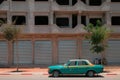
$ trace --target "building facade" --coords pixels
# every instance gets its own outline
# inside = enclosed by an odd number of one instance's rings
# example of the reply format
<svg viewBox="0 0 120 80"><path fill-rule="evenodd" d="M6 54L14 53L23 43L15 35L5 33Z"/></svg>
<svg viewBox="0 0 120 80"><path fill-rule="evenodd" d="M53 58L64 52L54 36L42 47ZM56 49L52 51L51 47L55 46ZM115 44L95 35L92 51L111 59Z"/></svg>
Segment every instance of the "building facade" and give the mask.
<svg viewBox="0 0 120 80"><path fill-rule="evenodd" d="M106 58L109 64L116 64L120 65L120 53L119 55L120 49L120 8L118 8L120 5L120 1L118 0L1 0L0 3L0 20L1 20L5 23L10 23L16 22L14 23L16 27L22 27L22 33L19 37L18 44L19 64L30 65L47 65L63 63L70 59L79 58L84 58L89 60L93 62L95 58L107 57ZM100 20L104 26L105 25L108 28L112 30L112 32L110 38L105 42L110 46L101 54L92 54L89 49L90 47L89 41L85 39L84 35L88 33L82 28L85 26L89 23L93 23L94 25L96 24L96 20ZM16 52L16 46L13 42L13 44L7 42L2 36L2 34L0 34L0 64L3 65L14 65L17 63Z"/></svg>

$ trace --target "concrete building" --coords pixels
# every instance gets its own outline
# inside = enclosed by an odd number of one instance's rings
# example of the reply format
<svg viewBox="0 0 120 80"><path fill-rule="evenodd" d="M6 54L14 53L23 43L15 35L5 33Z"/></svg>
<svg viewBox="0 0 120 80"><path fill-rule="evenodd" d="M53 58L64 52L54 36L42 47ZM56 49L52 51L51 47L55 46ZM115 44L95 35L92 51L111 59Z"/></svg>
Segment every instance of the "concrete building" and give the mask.
<svg viewBox="0 0 120 80"><path fill-rule="evenodd" d="M12 22L16 20L15 25L17 27L21 27L22 25L23 31L19 39L18 43L19 51L18 49L19 55L19 62L20 64L29 65L46 65L63 63L70 59L79 58L84 58L88 59L92 61L96 58L101 58L101 56L105 56L107 58L108 64L120 64L120 11L120 1L118 0L0 0L0 20L2 20L6 23L14 23ZM103 25L112 30L112 33L110 37L106 42L109 46L106 51L101 54L91 54L90 49L89 51L90 46L89 41L84 38L84 34L88 33L82 28L89 23L91 23L96 24L96 20L100 19ZM16 58L16 48L15 44L7 43L7 41L0 34L0 64L3 65L14 65L17 63Z"/></svg>

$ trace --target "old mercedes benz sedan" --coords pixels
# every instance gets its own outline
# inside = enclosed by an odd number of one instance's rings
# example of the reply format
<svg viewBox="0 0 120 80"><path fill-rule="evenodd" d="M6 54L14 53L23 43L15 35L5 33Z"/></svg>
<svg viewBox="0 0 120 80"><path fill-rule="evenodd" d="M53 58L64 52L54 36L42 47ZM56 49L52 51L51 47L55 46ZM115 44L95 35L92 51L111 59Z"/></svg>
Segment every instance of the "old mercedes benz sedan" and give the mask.
<svg viewBox="0 0 120 80"><path fill-rule="evenodd" d="M84 74L89 77L92 77L96 75L94 74L102 73L103 72L103 68L105 68L101 65L96 65L92 64L89 60L83 59L72 59L74 60L69 60L68 62L63 65L58 65L50 66L49 65L48 70L49 68L48 73L54 77L59 77L61 75L65 75L65 74L69 75L70 73L70 75L75 74L73 75L78 74Z"/></svg>

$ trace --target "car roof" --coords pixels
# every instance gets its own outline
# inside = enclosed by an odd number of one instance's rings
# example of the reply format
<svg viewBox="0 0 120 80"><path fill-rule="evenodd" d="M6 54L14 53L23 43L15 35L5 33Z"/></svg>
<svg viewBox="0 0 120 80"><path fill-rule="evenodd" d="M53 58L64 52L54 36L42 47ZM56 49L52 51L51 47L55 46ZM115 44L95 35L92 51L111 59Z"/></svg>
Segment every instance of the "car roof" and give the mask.
<svg viewBox="0 0 120 80"><path fill-rule="evenodd" d="M89 61L86 59L70 59L72 60L68 60L71 61Z"/></svg>

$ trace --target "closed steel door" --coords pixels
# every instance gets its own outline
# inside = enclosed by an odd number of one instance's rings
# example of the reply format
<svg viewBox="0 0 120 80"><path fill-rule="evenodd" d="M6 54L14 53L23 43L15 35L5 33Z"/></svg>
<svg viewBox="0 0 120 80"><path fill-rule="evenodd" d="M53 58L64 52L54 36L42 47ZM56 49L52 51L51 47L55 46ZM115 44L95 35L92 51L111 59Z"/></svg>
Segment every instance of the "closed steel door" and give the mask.
<svg viewBox="0 0 120 80"><path fill-rule="evenodd" d="M120 65L120 40L109 40L108 42L108 46L106 52L106 56L108 64L116 64Z"/></svg>
<svg viewBox="0 0 120 80"><path fill-rule="evenodd" d="M7 64L8 64L8 45L6 41L0 41L0 64L4 64L2 65Z"/></svg>
<svg viewBox="0 0 120 80"><path fill-rule="evenodd" d="M76 40L60 40L58 44L58 54L59 58L58 56L59 60L59 63L64 63L71 59L75 59L77 54L77 45Z"/></svg>
<svg viewBox="0 0 120 80"><path fill-rule="evenodd" d="M14 45L14 64L16 64L17 62L17 57L18 59L18 63L20 64L32 64L32 42L30 41L18 41L18 43L17 47L15 42ZM18 54L17 52L16 53L17 48L18 45ZM18 55L18 58L17 56Z"/></svg>
<svg viewBox="0 0 120 80"><path fill-rule="evenodd" d="M48 40L44 41L45 40L41 41L43 40L40 41L36 41L35 44L35 64L40 64L47 65L52 64L52 42Z"/></svg>

